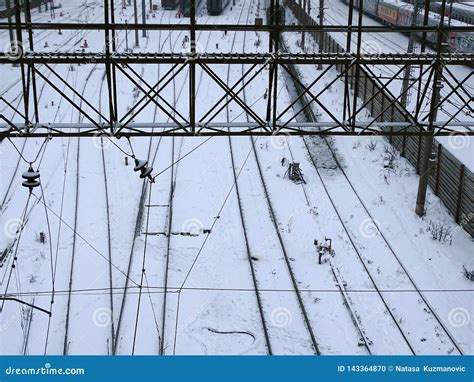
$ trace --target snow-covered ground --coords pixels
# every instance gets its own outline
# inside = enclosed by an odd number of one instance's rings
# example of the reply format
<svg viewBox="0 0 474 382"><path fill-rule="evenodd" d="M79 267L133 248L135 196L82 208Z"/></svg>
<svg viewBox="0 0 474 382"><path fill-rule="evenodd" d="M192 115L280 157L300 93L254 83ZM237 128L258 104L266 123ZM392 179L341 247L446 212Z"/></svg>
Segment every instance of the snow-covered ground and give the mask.
<svg viewBox="0 0 474 382"><path fill-rule="evenodd" d="M388 145L383 138L340 138L326 141L298 137L180 138L135 138L131 142L98 137L91 139L16 140L0 142L1 251L13 245L0 271L1 291L52 312L52 316L13 301L3 303L0 350L2 354L271 354L454 354L472 354L472 283L463 276L463 267L473 270L472 239L454 222L438 198L429 193L427 218L419 219L413 212L418 177L405 159L396 157L391 173L383 167ZM103 68L93 64L56 69L98 109L107 104ZM264 50L265 36L257 33L199 32L197 49L241 52ZM40 80L40 111L47 120L75 122L85 119ZM92 31L58 33L50 30L43 37L51 49L78 49L86 38L90 51L101 51L104 37ZM199 21L213 23L252 23L257 13L257 1L239 0L220 17L209 17L201 5ZM140 49L148 51L182 51L184 32L160 31L140 39ZM198 119L223 95L221 89L203 71L197 70ZM184 113L187 105L187 71L183 71L162 91L162 96ZM262 74L245 90L246 100L261 117L266 113L266 76ZM28 168L15 149L40 168L43 189L35 189L27 204L28 191L21 186L21 173ZM135 85L118 72L120 115L124 115L141 97ZM63 10L65 19L101 20L103 10L97 1L85 10L74 0ZM2 82L0 94L21 103L18 69L3 65L0 73L12 82ZM154 184L141 181L133 170L132 149L137 158L147 158L158 175ZM140 86L154 83L172 67L134 66ZM300 162L307 183L296 185L287 178L282 160ZM319 265L313 241L331 237L335 255ZM216 65L214 69L221 79L233 84L247 67ZM138 120L164 122L169 118L153 102L141 112ZM232 102L218 114L217 120L247 121L240 107ZM285 86L285 76L280 72L279 112L290 103L291 86ZM431 239L430 221L452 230L445 242ZM340 114L341 83L324 95ZM187 21L175 18L175 11L158 10L153 17L163 23ZM314 67L297 67L307 82L318 73ZM133 16L131 6L117 17L130 20ZM125 48L125 34L118 35L119 50ZM12 111L0 104L1 112L12 118ZM338 167L330 149L334 150L343 170ZM133 45L133 33L128 34L128 43ZM45 243L40 242L40 233L45 233ZM48 17L35 14L35 20Z"/></svg>

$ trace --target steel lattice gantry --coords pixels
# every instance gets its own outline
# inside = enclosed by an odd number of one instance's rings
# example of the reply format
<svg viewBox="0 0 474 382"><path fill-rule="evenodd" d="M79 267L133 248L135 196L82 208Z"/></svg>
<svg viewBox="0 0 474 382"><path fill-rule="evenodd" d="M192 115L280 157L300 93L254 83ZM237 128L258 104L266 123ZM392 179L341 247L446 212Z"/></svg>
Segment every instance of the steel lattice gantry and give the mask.
<svg viewBox="0 0 474 382"><path fill-rule="evenodd" d="M127 24L115 22L114 0L104 0L104 22L84 24L74 23L32 23L28 0L23 10L18 0L12 0L15 8L14 22L0 23L0 30L13 28L15 37L10 50L0 54L0 65L13 65L20 71L23 94L21 111L8 96L0 96L0 106L9 113L0 114L0 138L60 136L91 136L102 134L118 137L124 136L179 135L265 135L280 134L303 135L448 135L454 132L473 135L472 120L459 122L456 117L462 113L472 116L472 96L465 86L473 73L465 78L453 79L444 73L450 73L450 66L471 64L474 57L472 53L446 51L443 37L452 32L472 32L472 28L462 26L430 25L395 28L391 26L365 26L359 16L358 24L346 25L279 25L277 17L270 17L268 25L196 24L196 8L191 0L190 24ZM376 117L370 122L360 122L359 116L364 107L357 107L358 85L352 92L346 83L344 118L338 117L325 102L324 91L316 94L312 91L332 66L340 69L336 80L346 81L349 75L360 85L362 75L373 75L374 81L379 81L379 89L373 94L383 93L389 96L389 104L385 105L385 110L394 109L403 116L402 121ZM115 34L119 31L139 30L179 30L187 32L190 37L189 51L177 53L122 52L117 49ZM268 35L268 48L266 53L201 53L196 50L196 31L257 31ZM439 42L433 52L423 49L421 53L364 54L360 46L362 33L390 33L395 31L429 33L437 33ZM34 31L57 30L99 30L103 36L104 49L97 52L42 52L34 45ZM58 67L71 64L98 65L105 69L107 88L107 107L99 111L88 98L58 74ZM346 32L349 40L354 36L358 48L352 49L349 43L346 52L312 52L297 54L285 51L280 41L282 33L299 33L303 31L310 33ZM391 93L388 85L404 70L415 65L420 68L419 73L415 70L408 91L416 92L418 98L423 100L430 89L436 91L442 81L449 86L447 97L434 97L429 114L419 114L419 105L414 114L400 101L404 94L396 95ZM83 116L83 123L55 123L44 119L38 104L38 94L36 82L40 78ZM196 69L203 71L223 92L223 97L207 111L204 118L196 119ZM176 74L188 71L188 107L185 113L179 111L160 93ZM134 107L123 115L118 115L117 72L126 78L140 91L140 99ZM283 72L303 90L284 113L277 113L278 72ZM258 74L268 76L266 110L254 110L240 94L251 85ZM170 68L156 83L138 81L139 75L134 68L135 64L148 65L166 64ZM239 65L246 64L246 71L236 83L228 84L221 80L213 69L213 65ZM237 103L249 117L249 123L218 121L215 116L231 102ZM309 85L303 83L290 68L296 65L314 65L325 64L325 70ZM463 101L451 118L444 120L435 119L436 110L444 105L452 94L457 94ZM324 110L329 120L298 123L295 118L313 103ZM169 117L169 122L136 121L146 106L155 105ZM371 70L377 65L396 66L392 77L383 84ZM272 0L270 7L277 8L280 1ZM295 107L304 99L307 105L303 108ZM68 89L75 97L64 94L61 89ZM420 81L421 76L427 76L428 81Z"/></svg>

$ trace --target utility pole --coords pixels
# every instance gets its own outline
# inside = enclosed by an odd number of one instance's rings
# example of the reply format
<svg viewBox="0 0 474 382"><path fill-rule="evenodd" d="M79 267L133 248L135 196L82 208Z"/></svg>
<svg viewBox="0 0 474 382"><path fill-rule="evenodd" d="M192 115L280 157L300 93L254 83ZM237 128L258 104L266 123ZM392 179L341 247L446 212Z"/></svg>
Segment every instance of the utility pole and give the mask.
<svg viewBox="0 0 474 382"><path fill-rule="evenodd" d="M142 0L142 21L143 25L146 25L146 7L145 0ZM143 29L142 33L142 37L146 37L147 36L146 29Z"/></svg>
<svg viewBox="0 0 474 382"><path fill-rule="evenodd" d="M324 23L324 0L320 0L319 3L319 25L322 29ZM319 37L319 43L318 41L319 47L319 53L322 54L323 52L324 39L324 35L323 30L321 29L318 35ZM321 60L318 65L318 69L321 70L322 69L322 65Z"/></svg>
<svg viewBox="0 0 474 382"><path fill-rule="evenodd" d="M411 69L412 69L411 65L407 65L405 69L404 75L401 92L402 94L400 102L406 108L408 103L409 93L408 89L411 75ZM415 0L414 6L414 10L412 14L411 27L416 27L418 18L420 11L420 4L419 0ZM407 53L413 53L415 41L416 32L410 32L408 45L407 49Z"/></svg>
<svg viewBox="0 0 474 382"><path fill-rule="evenodd" d="M432 94L430 106L429 122L428 131L429 135L424 137L424 148L422 165L419 182L415 211L417 215L421 217L425 214L425 207L426 195L430 171L430 166L434 136L434 124L437 118L437 105L439 101L441 88L443 87L442 82L442 75L443 65L441 61L441 55L445 41L444 32L444 20L446 4L446 0L442 0L441 14L438 31L436 50L437 57L433 67L434 72L432 90ZM429 3L425 4L425 13L427 12L426 8L429 8Z"/></svg>
<svg viewBox="0 0 474 382"><path fill-rule="evenodd" d="M134 20L136 27L138 24L138 15L137 4L137 0L134 0ZM135 28L135 47L139 47L139 37L138 28Z"/></svg>

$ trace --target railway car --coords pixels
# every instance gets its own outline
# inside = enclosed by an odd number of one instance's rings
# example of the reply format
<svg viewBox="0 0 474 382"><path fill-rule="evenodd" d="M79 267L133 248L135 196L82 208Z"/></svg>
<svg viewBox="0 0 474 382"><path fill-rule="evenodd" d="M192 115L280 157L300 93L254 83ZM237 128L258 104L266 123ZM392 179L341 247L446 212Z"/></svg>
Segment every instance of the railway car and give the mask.
<svg viewBox="0 0 474 382"><path fill-rule="evenodd" d="M365 0L363 4L363 6L364 12L365 12L371 16L375 17L377 15L377 11L379 0Z"/></svg>
<svg viewBox="0 0 474 382"><path fill-rule="evenodd" d="M181 13L184 17L189 17L190 15L190 0L179 0L180 9ZM198 9L201 2L201 0L195 0L195 3L196 13Z"/></svg>
<svg viewBox="0 0 474 382"><path fill-rule="evenodd" d="M279 0L279 5L276 11L275 10L276 15L275 16L274 22L279 24L280 25L285 25L286 20L285 7L281 4L283 4L283 0ZM271 0L266 0L266 19L267 25L270 25L272 20L271 7ZM276 0L272 0L274 1L274 7L276 7Z"/></svg>
<svg viewBox="0 0 474 382"><path fill-rule="evenodd" d="M207 0L207 10L209 15L211 15L215 16L220 15L228 4L229 4L230 0Z"/></svg>
<svg viewBox="0 0 474 382"><path fill-rule="evenodd" d="M161 0L161 5L163 9L168 10L175 10L179 3L179 0Z"/></svg>
<svg viewBox="0 0 474 382"><path fill-rule="evenodd" d="M363 12L373 17L377 17L377 9L379 1L380 0L364 0L363 5ZM354 0L353 5L357 10L359 5L358 0ZM349 4L349 0L342 0L343 3Z"/></svg>
<svg viewBox="0 0 474 382"><path fill-rule="evenodd" d="M474 3L455 3L453 4L446 4L445 9L445 15L459 21L464 22L468 24L474 24ZM440 14L442 7L442 2L435 2L430 4L430 11Z"/></svg>
<svg viewBox="0 0 474 382"><path fill-rule="evenodd" d="M390 25L399 26L410 26L412 22L412 15L414 10L413 1L407 0L401 2L394 0L364 0L364 13L378 20ZM451 32L447 38L448 49L455 52L474 53L474 32ZM430 11L428 18L428 25L438 27L440 20L440 15ZM427 43L433 46L437 43L437 32L426 32L426 39ZM474 9L474 3L458 3L454 2L453 9L459 7L470 8ZM416 25L422 25L424 21L424 13L422 10L417 18ZM470 26L466 23L452 18L451 25ZM357 9L358 5L358 1L354 0L353 4ZM418 31L417 36L419 40L422 36L422 33ZM350 0L339 0L348 5ZM445 22L447 25L448 21L446 18Z"/></svg>
<svg viewBox="0 0 474 382"><path fill-rule="evenodd" d="M384 20L388 23L399 26L411 26L414 8L413 5L405 3L387 3L381 0L379 5L379 9L385 9L385 6L389 6L391 10L396 10L396 22L392 17L390 21ZM451 51L454 51L466 53L473 53L474 32L450 32L446 41ZM438 27L440 22L440 15L430 12L428 16L428 25L434 27ZM438 32L426 32L426 39L427 43L433 46L437 44L438 36ZM422 25L424 21L424 17L423 13L420 13L417 18L417 25ZM451 25L465 26L469 25L456 20L451 20ZM381 20L387 13L387 11L378 15ZM416 37L421 38L422 37L422 33L418 32ZM389 15L393 17L394 13ZM446 19L445 21L446 25L448 22Z"/></svg>
<svg viewBox="0 0 474 382"><path fill-rule="evenodd" d="M448 43L453 51L460 51L466 53L474 53L474 32L456 32L449 36Z"/></svg>
<svg viewBox="0 0 474 382"><path fill-rule="evenodd" d="M400 6L400 4L396 3L392 3L380 1L378 5L377 11L377 15L379 19L385 23L392 25L397 25L398 19L398 13Z"/></svg>

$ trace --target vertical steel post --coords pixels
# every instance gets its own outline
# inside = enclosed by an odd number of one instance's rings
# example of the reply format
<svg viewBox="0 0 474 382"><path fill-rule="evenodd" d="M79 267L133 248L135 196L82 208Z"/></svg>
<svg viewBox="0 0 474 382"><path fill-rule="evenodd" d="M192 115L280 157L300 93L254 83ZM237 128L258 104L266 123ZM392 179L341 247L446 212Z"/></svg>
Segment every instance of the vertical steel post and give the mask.
<svg viewBox="0 0 474 382"><path fill-rule="evenodd" d="M435 129L433 128L437 118L437 106L439 99L442 77L442 67L441 55L443 50L444 36L444 18L446 6L446 0L442 0L440 20L437 35L436 56L436 60L433 67L434 72L432 90L432 96L430 106L428 133L431 133L424 138L424 146L423 159L418 189L415 212L419 216L423 216L425 212L425 205L429 174L430 158L432 150Z"/></svg>
<svg viewBox="0 0 474 382"><path fill-rule="evenodd" d="M350 115L350 100L349 91L350 93L349 84L349 80L348 65L345 65L345 71L346 69L345 76L344 86L343 113L343 121L345 122ZM354 0L349 0L348 29L347 33L346 46L346 52L350 52L351 50L352 27L353 15Z"/></svg>
<svg viewBox="0 0 474 382"><path fill-rule="evenodd" d="M111 129L113 133L113 122L118 121L118 110L117 91L116 68L112 59L110 62L110 68L112 76L111 86L112 96L111 96L113 100L112 105L113 115L113 119L111 122ZM116 52L116 44L117 40L116 31L114 27L111 31L111 52L114 53ZM110 0L110 19L111 23L115 25L115 7L114 0Z"/></svg>
<svg viewBox="0 0 474 382"><path fill-rule="evenodd" d="M143 25L146 25L146 5L145 0L142 0L142 21ZM142 33L142 37L146 37L147 36L146 29L143 29Z"/></svg>
<svg viewBox="0 0 474 382"><path fill-rule="evenodd" d="M409 90L407 92L411 75L412 66L407 64L404 74L401 93L403 94L400 101L403 107L407 108ZM421 4L420 4L419 0L415 0L414 5L414 10L412 14L411 25L412 27L416 27ZM412 53L414 49L415 40L416 36L416 32L412 31L410 33L407 50L407 53Z"/></svg>
<svg viewBox="0 0 474 382"><path fill-rule="evenodd" d="M136 27L138 24L138 15L137 4L137 0L134 0L134 20ZM135 47L139 47L139 35L138 28L135 28Z"/></svg>
<svg viewBox="0 0 474 382"><path fill-rule="evenodd" d="M8 12L8 18L7 18L9 25L9 31L10 45L11 49L15 46L15 42L14 29L12 25L12 19L10 11L7 11L11 8L11 5L10 0L6 0L6 4L5 2L7 12Z"/></svg>
<svg viewBox="0 0 474 382"><path fill-rule="evenodd" d="M267 16L266 18L267 23L270 27L269 36L269 53L272 54L274 50L275 20L275 0L270 0L270 9L265 10ZM273 99L273 79L274 65L272 60L269 65L269 71L268 94L267 110L266 117L266 121L269 125L272 115L271 108L272 104L271 100Z"/></svg>
<svg viewBox="0 0 474 382"><path fill-rule="evenodd" d="M19 0L14 0L15 15L16 33L16 47L20 58L23 56L24 52L21 23L21 5ZM25 74L25 65L21 62L21 77L23 93L25 125L29 127L29 92L28 90L29 86Z"/></svg>
<svg viewBox="0 0 474 382"><path fill-rule="evenodd" d="M273 113L272 117L273 123L273 130L277 132L277 114L278 82L278 65L276 62L273 67ZM273 27L274 29L274 50L277 54L279 49L280 27L280 19L281 17L279 0L275 0L275 14Z"/></svg>
<svg viewBox="0 0 474 382"><path fill-rule="evenodd" d="M303 26L301 37L301 47L304 52L305 46L305 37L306 39L305 33L305 29L307 21L306 12L306 6L307 0L303 0L302 13L302 23L301 23Z"/></svg>
<svg viewBox="0 0 474 382"><path fill-rule="evenodd" d="M358 26L357 41L356 56L356 60L354 84L353 109L352 125L351 126L352 131L355 131L356 119L357 102L359 90L360 65L361 48L362 40L362 32L363 14L362 9L363 11L363 0L359 0L359 7Z"/></svg>
<svg viewBox="0 0 474 382"><path fill-rule="evenodd" d="M319 26L322 28L324 24L324 0L320 0L319 3ZM319 43L318 41L319 47L319 53L321 54L323 53L324 37L324 33L322 29L321 30L318 35L319 35ZM321 61L318 65L318 69L321 70L323 68Z"/></svg>
<svg viewBox="0 0 474 382"><path fill-rule="evenodd" d="M38 99L37 94L36 77L35 73L34 64L29 64L28 67L31 74L31 78L33 94L33 103L35 115L35 122L39 124L39 116ZM30 1L28 0L25 3L25 20L28 25L28 29L29 47L30 51L34 51L33 31L31 24L31 14Z"/></svg>
<svg viewBox="0 0 474 382"><path fill-rule="evenodd" d="M195 0L189 0L190 12L190 49L191 59L189 63L189 120L192 133L194 134L196 130L195 121L195 103L196 99L195 88L195 59L197 54L196 49L196 5Z"/></svg>

